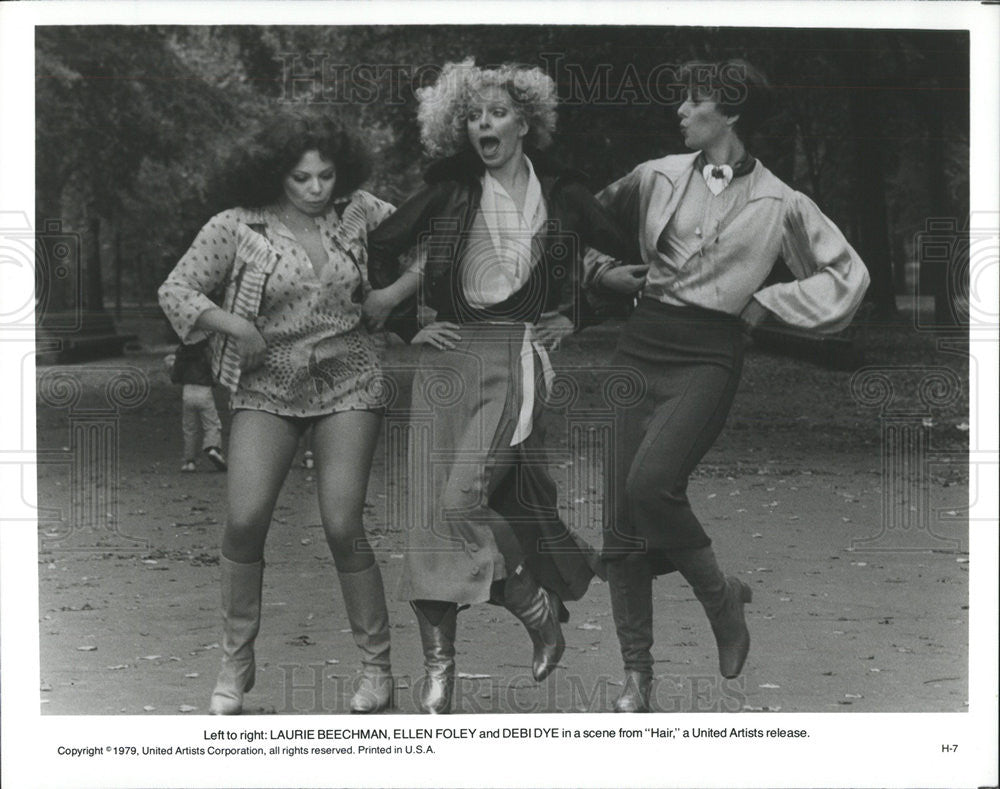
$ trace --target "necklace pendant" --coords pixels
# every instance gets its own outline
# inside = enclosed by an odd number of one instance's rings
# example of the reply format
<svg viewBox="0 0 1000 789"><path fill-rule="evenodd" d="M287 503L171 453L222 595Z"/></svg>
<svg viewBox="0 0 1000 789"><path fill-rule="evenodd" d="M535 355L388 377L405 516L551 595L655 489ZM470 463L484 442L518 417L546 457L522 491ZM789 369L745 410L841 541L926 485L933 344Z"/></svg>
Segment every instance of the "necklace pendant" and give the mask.
<svg viewBox="0 0 1000 789"><path fill-rule="evenodd" d="M695 228L695 233L696 237L701 238L702 236L702 230L700 226Z"/></svg>

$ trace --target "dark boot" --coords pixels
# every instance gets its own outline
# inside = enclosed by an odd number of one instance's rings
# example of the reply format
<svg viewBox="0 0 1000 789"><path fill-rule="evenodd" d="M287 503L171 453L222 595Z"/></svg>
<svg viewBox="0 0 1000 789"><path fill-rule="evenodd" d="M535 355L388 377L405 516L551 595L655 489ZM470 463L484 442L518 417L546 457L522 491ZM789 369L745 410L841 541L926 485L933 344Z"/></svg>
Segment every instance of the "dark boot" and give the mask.
<svg viewBox="0 0 1000 789"><path fill-rule="evenodd" d="M361 651L362 673L358 689L350 701L351 713L375 713L391 706L393 693L393 680L391 672L389 622L381 573L376 563L366 569L352 573L338 573L346 609L354 639Z"/></svg>
<svg viewBox="0 0 1000 789"><path fill-rule="evenodd" d="M507 579L504 587L505 606L526 626L534 648L532 667L534 680L540 681L547 677L555 668L565 649L565 641L557 615L558 601L552 600L553 594L539 586L524 565L520 565Z"/></svg>
<svg viewBox="0 0 1000 789"><path fill-rule="evenodd" d="M260 620L263 561L246 564L233 562L222 555L220 559L222 609L224 624L224 632L222 646L222 666L211 698L209 712L216 715L241 714L243 695L253 687L255 680L254 642L259 630Z"/></svg>
<svg viewBox="0 0 1000 789"><path fill-rule="evenodd" d="M652 575L648 559L643 555L633 554L623 560L608 562L607 569L613 616L621 650L625 670L624 689L614 704L614 711L624 713L649 712L649 699L653 676L651 648L653 643Z"/></svg>
<svg viewBox="0 0 1000 789"><path fill-rule="evenodd" d="M441 604L436 601L410 601L417 618L425 660L425 676L418 703L422 711L429 714L450 714L455 678L455 640L457 625L457 605L449 604L440 619L435 615L441 612L433 610Z"/></svg>
<svg viewBox="0 0 1000 789"><path fill-rule="evenodd" d="M745 621L744 604L752 601L752 589L738 578L724 576L717 563L711 546L699 549L671 552L669 558L692 588L696 597L702 604L710 622L717 642L720 674L727 678L736 678L741 672L750 648L750 635Z"/></svg>

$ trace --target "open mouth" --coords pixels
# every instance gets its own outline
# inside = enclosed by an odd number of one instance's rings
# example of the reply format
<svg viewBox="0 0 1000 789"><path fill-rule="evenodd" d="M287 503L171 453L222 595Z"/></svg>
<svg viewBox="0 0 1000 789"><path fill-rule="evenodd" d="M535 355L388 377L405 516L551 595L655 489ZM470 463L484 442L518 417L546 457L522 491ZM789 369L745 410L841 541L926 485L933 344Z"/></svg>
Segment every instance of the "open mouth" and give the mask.
<svg viewBox="0 0 1000 789"><path fill-rule="evenodd" d="M501 144L499 138L492 136L484 136L479 138L479 147L484 157L491 158L496 155L499 150Z"/></svg>

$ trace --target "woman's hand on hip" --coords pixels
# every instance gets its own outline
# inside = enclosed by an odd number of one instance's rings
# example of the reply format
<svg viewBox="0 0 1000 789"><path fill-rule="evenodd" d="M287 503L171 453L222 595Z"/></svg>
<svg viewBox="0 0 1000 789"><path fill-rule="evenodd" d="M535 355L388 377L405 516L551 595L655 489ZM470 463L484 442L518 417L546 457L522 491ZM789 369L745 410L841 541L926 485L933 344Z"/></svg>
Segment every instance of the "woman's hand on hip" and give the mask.
<svg viewBox="0 0 1000 789"><path fill-rule="evenodd" d="M256 326L248 321L244 321L244 325L239 327L232 335L235 341L240 358L241 371L249 371L255 369L263 363L266 353L266 343Z"/></svg>
<svg viewBox="0 0 1000 789"><path fill-rule="evenodd" d="M749 303L740 315L745 331L750 331L758 326L768 316L768 310L761 304L757 300L752 298Z"/></svg>
<svg viewBox="0 0 1000 789"><path fill-rule="evenodd" d="M433 322L422 329L411 339L411 344L415 345L426 344L439 349L453 349L455 345L461 338L458 325L448 322Z"/></svg>
<svg viewBox="0 0 1000 789"><path fill-rule="evenodd" d="M603 287L614 292L624 294L632 294L637 292L644 286L649 265L622 265L607 270L599 279L599 284Z"/></svg>
<svg viewBox="0 0 1000 789"><path fill-rule="evenodd" d="M534 326L534 339L548 350L553 351L558 349L562 340L574 332L574 325L568 317L557 312L542 314Z"/></svg>
<svg viewBox="0 0 1000 789"><path fill-rule="evenodd" d="M369 292L362 305L362 317L368 329L373 331L382 330L392 310L396 305L395 301L386 289L376 289Z"/></svg>

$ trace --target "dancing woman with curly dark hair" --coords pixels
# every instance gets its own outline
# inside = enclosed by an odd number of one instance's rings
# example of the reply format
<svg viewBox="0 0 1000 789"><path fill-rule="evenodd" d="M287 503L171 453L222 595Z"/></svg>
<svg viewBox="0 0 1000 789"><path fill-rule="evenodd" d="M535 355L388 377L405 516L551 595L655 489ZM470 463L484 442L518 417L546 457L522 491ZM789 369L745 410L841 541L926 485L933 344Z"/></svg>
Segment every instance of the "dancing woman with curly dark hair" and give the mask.
<svg viewBox="0 0 1000 789"><path fill-rule="evenodd" d="M369 159L358 137L332 118L303 111L280 114L251 137L235 156L227 180L238 206L221 212L208 222L159 290L160 305L185 344L211 336L215 377L230 389L232 417L229 447L228 510L220 557L224 629L222 667L210 704L212 714L238 714L255 678L254 645L260 622L264 546L276 502L303 432L312 427L321 520L339 577L352 633L361 651L362 677L350 704L352 712L374 712L389 706L392 696L388 619L381 575L362 525L362 510L383 407L381 369L373 340L361 323L361 306L367 284L367 233L393 211L392 206L357 188L369 173ZM223 307L215 306L208 294L225 287Z"/></svg>

